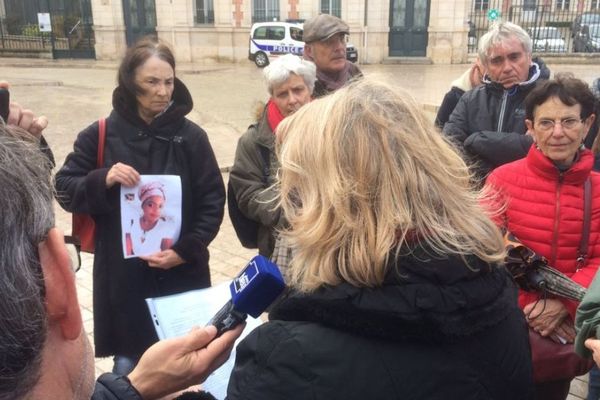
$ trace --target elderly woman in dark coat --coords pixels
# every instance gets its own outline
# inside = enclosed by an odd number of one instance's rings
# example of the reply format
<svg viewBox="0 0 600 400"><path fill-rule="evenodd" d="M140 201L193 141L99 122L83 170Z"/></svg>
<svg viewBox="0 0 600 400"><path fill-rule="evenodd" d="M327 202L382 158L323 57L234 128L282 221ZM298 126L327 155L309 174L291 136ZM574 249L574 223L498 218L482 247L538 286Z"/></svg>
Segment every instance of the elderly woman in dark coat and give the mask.
<svg viewBox="0 0 600 400"><path fill-rule="evenodd" d="M184 84L175 77L175 60L168 47L151 39L143 39L128 50L118 72L118 85L113 94L113 110L106 121L106 135L103 166L96 168L99 123L91 124L78 135L74 148L55 178L60 205L68 211L91 214L96 223L94 271L94 334L96 355L100 357L115 355L115 373L125 374L133 368L142 353L158 339L144 299L210 286L208 245L215 237L222 221L225 196L223 181L206 133L198 126L184 117L193 109L192 98ZM178 240L169 248L146 257L123 259L119 193L121 185L131 187L139 182L141 174L175 175L181 178L181 233Z"/></svg>

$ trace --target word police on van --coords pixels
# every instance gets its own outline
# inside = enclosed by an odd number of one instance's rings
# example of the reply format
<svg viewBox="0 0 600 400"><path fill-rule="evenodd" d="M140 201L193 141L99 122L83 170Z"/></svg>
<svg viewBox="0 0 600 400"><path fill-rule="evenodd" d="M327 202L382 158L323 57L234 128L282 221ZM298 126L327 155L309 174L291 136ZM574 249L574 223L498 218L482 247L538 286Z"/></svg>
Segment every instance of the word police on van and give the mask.
<svg viewBox="0 0 600 400"><path fill-rule="evenodd" d="M302 39L303 31L303 26L301 23L289 22L263 22L253 24L250 32L249 47L249 59L261 68L269 64L271 58L290 53L295 55L302 56L304 48L304 43ZM352 62L356 62L358 58L356 49L348 42L346 50L346 58Z"/></svg>

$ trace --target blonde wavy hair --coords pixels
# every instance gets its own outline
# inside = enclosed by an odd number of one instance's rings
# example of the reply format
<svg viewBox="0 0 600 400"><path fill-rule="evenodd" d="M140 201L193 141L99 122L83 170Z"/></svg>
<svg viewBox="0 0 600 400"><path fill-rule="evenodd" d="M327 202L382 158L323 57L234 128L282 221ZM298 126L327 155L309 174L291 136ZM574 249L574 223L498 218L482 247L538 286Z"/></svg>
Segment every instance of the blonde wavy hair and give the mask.
<svg viewBox="0 0 600 400"><path fill-rule="evenodd" d="M369 78L363 78L328 96L305 105L292 116L285 119L278 128L281 168L279 175L280 196L279 201L289 223L289 228L281 233L295 251L289 272L289 284L302 291L312 291L324 284L335 285L345 281L356 286L374 287L382 284L388 271L389 257L398 257L401 250L409 249L419 242L435 254L474 255L490 263L501 262L504 256L503 237L479 204L479 193L472 187L468 168L453 147L434 127L411 96L406 92Z"/></svg>

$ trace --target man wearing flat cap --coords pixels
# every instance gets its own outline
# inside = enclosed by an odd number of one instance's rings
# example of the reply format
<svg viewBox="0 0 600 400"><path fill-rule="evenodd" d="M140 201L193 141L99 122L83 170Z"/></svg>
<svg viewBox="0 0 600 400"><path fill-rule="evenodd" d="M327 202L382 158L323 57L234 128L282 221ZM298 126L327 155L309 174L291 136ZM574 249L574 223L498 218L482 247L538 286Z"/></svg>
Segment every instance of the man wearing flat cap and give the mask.
<svg viewBox="0 0 600 400"><path fill-rule="evenodd" d="M305 42L304 53L305 58L315 63L317 67L317 77L313 94L313 98L321 97L342 87L353 77L362 76L360 69L346 59L346 44L349 28L345 22L334 16L326 14L321 14L308 20L304 24L303 38Z"/></svg>

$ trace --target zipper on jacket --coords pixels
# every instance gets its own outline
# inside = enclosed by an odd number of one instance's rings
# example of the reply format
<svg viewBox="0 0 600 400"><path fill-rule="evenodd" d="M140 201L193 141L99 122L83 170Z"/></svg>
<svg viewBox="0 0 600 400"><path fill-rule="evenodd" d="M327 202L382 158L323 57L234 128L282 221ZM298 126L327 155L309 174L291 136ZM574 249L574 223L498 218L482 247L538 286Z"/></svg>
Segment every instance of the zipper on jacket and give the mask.
<svg viewBox="0 0 600 400"><path fill-rule="evenodd" d="M556 269L556 262L557 256L559 219L560 215L560 194L562 186L563 178L563 172L559 172L558 182L556 187L555 200L555 210L552 241L551 253L550 266Z"/></svg>
<svg viewBox="0 0 600 400"><path fill-rule="evenodd" d="M503 92L502 103L499 118L497 130L498 133L502 132L504 115L506 110L506 106L508 97L508 91L506 90Z"/></svg>

